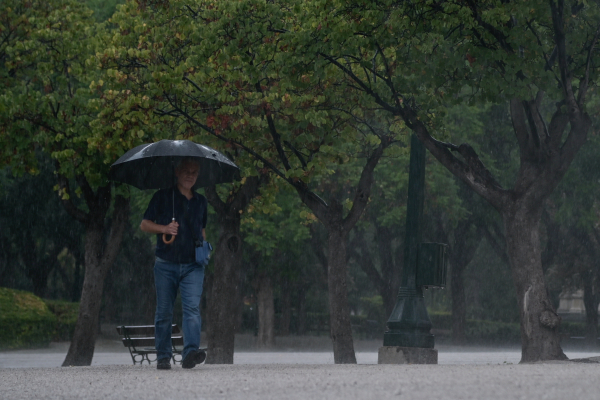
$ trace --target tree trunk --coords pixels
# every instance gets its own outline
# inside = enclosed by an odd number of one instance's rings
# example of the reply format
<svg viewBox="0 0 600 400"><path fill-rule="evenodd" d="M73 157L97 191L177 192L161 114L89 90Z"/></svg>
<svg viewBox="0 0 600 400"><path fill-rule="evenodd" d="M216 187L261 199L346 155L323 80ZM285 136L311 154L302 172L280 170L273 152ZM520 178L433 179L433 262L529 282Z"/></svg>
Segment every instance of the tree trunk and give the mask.
<svg viewBox="0 0 600 400"><path fill-rule="evenodd" d="M328 238L328 281L330 316L330 326L331 338L333 343L334 361L337 364L357 363L354 351L347 291L346 274L346 247L347 233L340 228L332 228L328 229L329 233Z"/></svg>
<svg viewBox="0 0 600 400"><path fill-rule="evenodd" d="M598 297L594 290L592 274L583 274L584 282L584 295L583 299L586 311L586 321L585 338L586 346L592 349L597 347L598 329L598 303L597 299Z"/></svg>
<svg viewBox="0 0 600 400"><path fill-rule="evenodd" d="M465 334L466 320L466 305L463 275L465 265L460 265L458 263L451 265L451 297L452 301L451 305L452 311L452 340L454 344L464 344L466 340Z"/></svg>
<svg viewBox="0 0 600 400"><path fill-rule="evenodd" d="M267 348L275 346L275 317L274 300L272 284L270 277L262 273L258 278L257 293L258 323L259 321L257 344L259 348Z"/></svg>
<svg viewBox="0 0 600 400"><path fill-rule="evenodd" d="M290 332L291 312L291 293L289 281L286 279L282 285L281 296L281 316L279 324L279 336L289 336Z"/></svg>
<svg viewBox="0 0 600 400"><path fill-rule="evenodd" d="M81 264L77 258L75 261L75 265L72 284L70 289L71 293L71 301L76 302L80 300L81 292L81 272L82 268Z"/></svg>
<svg viewBox="0 0 600 400"><path fill-rule="evenodd" d="M219 220L220 228L219 238L215 250L214 260L215 270L212 283L212 291L208 300L208 326L207 333L208 349L206 363L211 364L233 364L234 348L238 306L237 301L238 297L236 292L240 290L239 272L242 261L242 240L240 236L240 222L239 215L230 219L220 216Z"/></svg>
<svg viewBox="0 0 600 400"><path fill-rule="evenodd" d="M214 274L212 280L212 289L207 299L208 321L207 337L208 347L206 364L233 364L235 333L237 331L238 315L241 311L241 296L239 295L242 260L242 239L240 235L240 216L242 211L259 192L260 186L266 184L268 178L265 174L259 177L248 177L243 185L230 195L227 201L222 201L218 195L214 187L206 188L205 193L208 201L217 213L219 228L219 235L214 255Z"/></svg>
<svg viewBox="0 0 600 400"><path fill-rule="evenodd" d="M517 200L512 206L503 212L503 219L506 233L507 251L509 258L520 311L522 346L522 357L521 362L529 362L547 360L559 360L567 358L561 349L558 329L561 320L548 297L542 266L539 227L542 206L532 207L527 207Z"/></svg>
<svg viewBox="0 0 600 400"><path fill-rule="evenodd" d="M307 331L307 318L306 301L306 297L307 289L300 287L298 291L298 299L297 308L298 312L297 319L297 335L304 335Z"/></svg>
<svg viewBox="0 0 600 400"><path fill-rule="evenodd" d="M356 187L352 206L347 216L343 217L343 206L335 199L328 205L302 185L295 185L301 201L311 209L326 228L328 233L328 257L327 261L328 269L327 274L329 295L330 321L330 331L333 344L334 358L334 363L357 363L354 351L347 293L346 274L347 260L346 243L349 233L355 226L367 205L370 196L373 179L373 172L385 150L392 142L390 137L381 137L380 145L372 151L363 169L358 183Z"/></svg>
<svg viewBox="0 0 600 400"><path fill-rule="evenodd" d="M77 321L70 346L62 366L87 366L91 365L95 347L95 342L99 326L99 318L104 282L107 273L114 261L119 251L128 217L129 207L129 200L117 195L114 204L114 212L109 236L107 241L104 240L105 223L104 214L91 208L86 226L85 243L85 273ZM108 196L97 203L110 201L110 191L103 193Z"/></svg>

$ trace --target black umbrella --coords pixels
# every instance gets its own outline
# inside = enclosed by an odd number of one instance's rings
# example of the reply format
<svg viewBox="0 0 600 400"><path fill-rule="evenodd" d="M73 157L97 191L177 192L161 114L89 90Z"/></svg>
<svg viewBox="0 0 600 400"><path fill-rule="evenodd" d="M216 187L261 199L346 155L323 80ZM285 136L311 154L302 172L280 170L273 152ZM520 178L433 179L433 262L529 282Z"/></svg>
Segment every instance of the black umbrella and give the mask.
<svg viewBox="0 0 600 400"><path fill-rule="evenodd" d="M140 189L160 189L172 187L177 181L174 173L176 165L184 158L193 158L200 163L200 172L194 188L206 187L221 183L231 182L237 179L239 175L239 168L223 154L207 146L186 140L162 140L158 142L138 146L130 150L118 159L111 167L109 173L109 179L131 185Z"/></svg>
<svg viewBox="0 0 600 400"><path fill-rule="evenodd" d="M239 177L239 168L223 154L209 147L186 140L162 140L158 142L138 146L130 150L118 159L111 167L109 173L109 180L125 183L141 189L160 189L172 187L176 184L175 168L180 161L191 158L199 162L200 166L198 178L193 188L206 187L221 183L231 182ZM173 242L174 236L168 241L163 233L163 241L168 244Z"/></svg>

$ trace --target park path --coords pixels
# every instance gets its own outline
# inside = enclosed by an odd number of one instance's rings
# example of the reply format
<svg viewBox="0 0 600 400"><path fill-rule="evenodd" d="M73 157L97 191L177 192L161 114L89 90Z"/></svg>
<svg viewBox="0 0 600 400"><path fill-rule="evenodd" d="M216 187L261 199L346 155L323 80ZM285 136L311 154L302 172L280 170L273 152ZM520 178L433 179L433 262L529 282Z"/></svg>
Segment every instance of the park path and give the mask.
<svg viewBox="0 0 600 400"><path fill-rule="evenodd" d="M154 366L108 365L86 367L22 368L0 369L0 398L13 400L28 399L179 399L275 400L288 399L292 400L409 399L478 399L487 400L530 399L535 400L596 399L600 390L600 363L557 362L553 363L518 365L390 365L273 364L202 365L190 370L184 370L177 366L168 371L157 371Z"/></svg>
<svg viewBox="0 0 600 400"><path fill-rule="evenodd" d="M255 346L255 338L251 335L236 335L236 350L234 356L234 364L290 364L325 365L334 363L330 339L324 336L316 337L278 337L276 346L269 351L258 351ZM441 345L436 347L438 351L438 364L443 365L476 365L499 364L518 364L520 357L520 348L516 346L503 348L497 347L455 346ZM51 343L49 348L6 351L0 352L0 368L16 368L59 367L64 360L69 344L68 342ZM121 343L121 339L109 330L97 340L92 366L113 365L131 365L131 358L127 349ZM355 346L358 364L377 364L377 350L382 342L378 340L356 340ZM593 352L567 348L566 353L569 358L576 359L600 356L600 351Z"/></svg>
<svg viewBox="0 0 600 400"><path fill-rule="evenodd" d="M500 348L438 346L440 365L376 365L378 341L356 341L358 365L334 365L327 338L295 338L279 340L275 351L255 351L252 337L236 337L235 365L201 365L189 371L175 365L170 371L157 371L155 365L133 366L129 355L117 337L104 336L98 341L92 367L60 367L69 343L52 343L48 348L0 352L0 399L22 400L37 399L169 399L286 400L419 399L478 399L487 400L526 399L531 400L597 399L600 392L600 352L566 351L569 358L587 358L589 362L556 362L519 365L520 353L518 347Z"/></svg>

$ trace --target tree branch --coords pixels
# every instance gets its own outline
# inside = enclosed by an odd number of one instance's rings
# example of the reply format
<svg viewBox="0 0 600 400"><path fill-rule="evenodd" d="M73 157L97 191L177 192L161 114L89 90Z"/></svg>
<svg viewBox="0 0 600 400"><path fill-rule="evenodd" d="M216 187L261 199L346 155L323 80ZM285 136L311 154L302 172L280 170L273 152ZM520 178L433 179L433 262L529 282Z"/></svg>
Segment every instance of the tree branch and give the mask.
<svg viewBox="0 0 600 400"><path fill-rule="evenodd" d="M569 115L580 114L579 106L575 98L572 86L570 73L567 60L568 56L566 49L564 26L564 0L558 0L558 6L554 1L550 1L550 5L552 13L552 19L556 44L558 53L557 53L559 69L561 80L561 84L569 110Z"/></svg>
<svg viewBox="0 0 600 400"><path fill-rule="evenodd" d="M589 83L589 77L590 67L592 59L592 54L600 34L600 24L597 29L589 49L588 51L586 63L586 69L584 77L580 84L577 102L580 107L582 107L584 101L586 96Z"/></svg>
<svg viewBox="0 0 600 400"><path fill-rule="evenodd" d="M296 156L301 164L303 169L306 169L307 165L303 155L288 141L284 141L283 143L289 148L292 150L292 151Z"/></svg>
<svg viewBox="0 0 600 400"><path fill-rule="evenodd" d="M264 114L267 120L269 131L273 139L279 158L283 165L286 170L290 170L291 166L283 148L281 142L281 137L276 128L273 120L271 116L269 116L265 109ZM255 86L258 93L264 96L260 83L261 82L257 82Z"/></svg>
<svg viewBox="0 0 600 400"><path fill-rule="evenodd" d="M205 188L205 196L207 200L219 215L226 213L226 209L227 207L225 202L221 200L216 191L216 187L214 185Z"/></svg>
<svg viewBox="0 0 600 400"><path fill-rule="evenodd" d="M384 293L386 284L380 274L377 270L373 262L373 259L363 237L357 233L352 239L348 248L349 255L355 259L370 280L378 289L379 293ZM360 248L360 252L356 251Z"/></svg>
<svg viewBox="0 0 600 400"><path fill-rule="evenodd" d="M116 194L114 204L114 210L111 222L111 227L110 232L103 256L101 257L102 263L102 268L110 268L113 264L120 250L123 237L129 217L129 198Z"/></svg>
<svg viewBox="0 0 600 400"><path fill-rule="evenodd" d="M527 158L528 154L527 150L529 141L529 134L526 119L525 113L523 107L523 103L518 99L514 98L510 100L510 107L511 119L513 126L513 130L517 139L518 145L519 145L521 162L522 162Z"/></svg>
<svg viewBox="0 0 600 400"><path fill-rule="evenodd" d="M361 176L357 185L352 206L348 214L343 221L343 226L346 231L350 231L354 226L362 214L368 202L370 196L373 179L373 172L385 150L391 143L391 139L387 136L382 138L378 147L373 150L361 172Z"/></svg>
<svg viewBox="0 0 600 400"><path fill-rule="evenodd" d="M63 206L67 212L71 217L85 225L89 220L89 214L79 209L75 206L70 198L66 199L61 196L61 202ZM60 190L65 193L71 196L68 179L66 179L62 174L57 174L57 178Z"/></svg>
<svg viewBox="0 0 600 400"><path fill-rule="evenodd" d="M268 183L269 179L268 174L262 174L259 176L253 176L247 177L244 183L236 192L233 199L230 204L230 209L236 212L245 208L249 204L252 199L258 195L260 188Z"/></svg>

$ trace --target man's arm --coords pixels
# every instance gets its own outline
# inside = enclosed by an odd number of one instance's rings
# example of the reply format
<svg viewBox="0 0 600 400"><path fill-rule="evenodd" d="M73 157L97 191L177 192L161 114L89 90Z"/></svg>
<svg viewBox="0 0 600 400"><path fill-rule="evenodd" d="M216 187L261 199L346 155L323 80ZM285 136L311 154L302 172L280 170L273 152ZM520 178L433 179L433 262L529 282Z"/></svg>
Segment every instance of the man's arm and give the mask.
<svg viewBox="0 0 600 400"><path fill-rule="evenodd" d="M150 220L143 219L140 225L140 229L144 232L154 234L158 234L177 235L178 229L179 224L174 221L167 225L163 225L157 224Z"/></svg>

